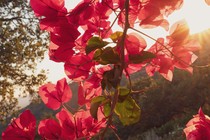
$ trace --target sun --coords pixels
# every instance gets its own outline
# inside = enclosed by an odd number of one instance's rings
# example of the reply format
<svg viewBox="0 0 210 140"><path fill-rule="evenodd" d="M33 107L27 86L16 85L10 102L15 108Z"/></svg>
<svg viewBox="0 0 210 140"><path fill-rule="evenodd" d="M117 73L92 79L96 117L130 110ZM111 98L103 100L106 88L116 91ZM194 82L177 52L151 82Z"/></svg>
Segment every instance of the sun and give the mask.
<svg viewBox="0 0 210 140"><path fill-rule="evenodd" d="M208 6L205 2L205 0L185 0L182 9L182 14L187 22L189 26L190 30L191 35L192 34L201 32L210 28L210 6Z"/></svg>

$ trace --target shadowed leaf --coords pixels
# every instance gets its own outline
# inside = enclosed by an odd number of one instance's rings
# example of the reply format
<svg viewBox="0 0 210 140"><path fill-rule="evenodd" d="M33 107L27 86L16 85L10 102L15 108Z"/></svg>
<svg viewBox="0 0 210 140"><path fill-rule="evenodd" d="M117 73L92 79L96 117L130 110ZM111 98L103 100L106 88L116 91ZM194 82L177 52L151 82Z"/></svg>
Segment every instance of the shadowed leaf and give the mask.
<svg viewBox="0 0 210 140"><path fill-rule="evenodd" d="M149 60L156 57L155 54L154 54L150 52L144 51L143 50L141 54L129 55L129 59L132 63L137 64L141 63L147 60Z"/></svg>

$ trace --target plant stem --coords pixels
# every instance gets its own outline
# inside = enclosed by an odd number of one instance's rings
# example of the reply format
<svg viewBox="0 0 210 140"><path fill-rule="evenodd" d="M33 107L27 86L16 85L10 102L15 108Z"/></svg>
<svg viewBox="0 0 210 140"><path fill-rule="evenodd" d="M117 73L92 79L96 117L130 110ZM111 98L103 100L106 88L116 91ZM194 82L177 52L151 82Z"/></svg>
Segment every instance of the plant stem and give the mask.
<svg viewBox="0 0 210 140"><path fill-rule="evenodd" d="M121 64L119 68L119 69L116 69L115 76L115 78L118 78L117 88L116 88L112 99L111 110L110 116L109 116L107 121L107 125L103 132L102 131L101 138L99 139L103 139L106 131L107 131L110 125L112 125L112 118L114 111L116 105L118 100L119 90L120 82L122 77L123 71L125 67L125 53L124 55L125 51L124 53L125 45L125 40L127 35L127 31L129 28L130 27L129 22L129 0L126 0L124 5L124 9L121 10L125 10L125 23L122 37L118 45L121 47L120 50ZM117 71L119 70L119 72Z"/></svg>

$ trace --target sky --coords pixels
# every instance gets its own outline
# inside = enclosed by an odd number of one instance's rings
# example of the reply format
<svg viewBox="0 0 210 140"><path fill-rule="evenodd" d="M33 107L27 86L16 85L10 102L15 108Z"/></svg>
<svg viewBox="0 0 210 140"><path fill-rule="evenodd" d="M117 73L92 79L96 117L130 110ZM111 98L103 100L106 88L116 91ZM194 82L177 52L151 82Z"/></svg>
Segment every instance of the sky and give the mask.
<svg viewBox="0 0 210 140"><path fill-rule="evenodd" d="M193 34L194 33L200 32L206 29L210 28L210 16L209 18L210 12L210 6L206 5L204 1L205 0L184 0L184 4L182 8L180 10L176 11L171 15L168 17L168 21L169 21L171 26L175 21L176 21L184 19L187 21L190 28L190 32ZM48 81L50 81L53 83L55 83L62 78L66 76L64 72L64 70L63 63L56 63L50 60L49 59L47 52L46 51L45 58L42 62L38 64L38 68L37 66L38 71L42 69L48 71L47 78L48 76ZM156 28L158 29L146 30L140 30L154 37L155 38L162 36L164 37L167 33L164 29L160 28ZM66 5L67 9L71 9L76 6L79 2L79 0L66 0ZM28 101L27 103L22 99L20 99L21 105L24 106L28 104ZM147 42L148 45L152 45L154 42L145 38ZM113 28L118 29L118 26Z"/></svg>

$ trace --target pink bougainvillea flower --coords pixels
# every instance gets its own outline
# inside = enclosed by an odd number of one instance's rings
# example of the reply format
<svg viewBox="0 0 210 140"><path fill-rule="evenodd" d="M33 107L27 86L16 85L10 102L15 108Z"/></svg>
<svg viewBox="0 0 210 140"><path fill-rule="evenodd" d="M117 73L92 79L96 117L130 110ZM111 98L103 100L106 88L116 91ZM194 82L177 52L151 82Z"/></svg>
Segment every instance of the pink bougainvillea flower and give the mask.
<svg viewBox="0 0 210 140"><path fill-rule="evenodd" d="M75 23L77 25L84 25L89 24L90 20L94 19L92 18L96 18L100 17L100 19L108 19L110 14L112 13L112 11L110 7L114 7L111 5L113 5L112 0L100 1L102 2L96 1L92 1L87 0L80 2L74 9L70 10L70 15L68 17L70 22Z"/></svg>
<svg viewBox="0 0 210 140"><path fill-rule="evenodd" d="M102 92L102 90L100 86L96 87L94 87L92 83L90 82L92 81L85 81L84 83L80 82L78 89L78 104L81 105L86 105L86 107L90 107L90 103L91 99L101 94ZM99 85L101 81L102 80L95 77L93 78L96 78L97 81L93 81L98 84L96 85Z"/></svg>
<svg viewBox="0 0 210 140"><path fill-rule="evenodd" d="M52 119L44 119L46 120L41 120L38 127L38 133L41 137L43 139L47 139L52 140L59 139L61 136L61 128L58 122Z"/></svg>
<svg viewBox="0 0 210 140"><path fill-rule="evenodd" d="M146 71L149 76L153 76L155 72L159 72L163 77L170 81L172 80L173 76L174 65L173 62L171 54L169 51L170 48L165 48L171 46L163 46L165 43L163 38L158 38L157 41L148 51L153 53L157 56L151 60L150 65L149 63L146 67Z"/></svg>
<svg viewBox="0 0 210 140"><path fill-rule="evenodd" d="M146 48L147 44L145 40L140 35L133 33L129 34L128 34L125 40L125 48L126 50L124 51L125 55L125 61L127 64L126 70L124 72L126 75L134 73L138 71L142 68L144 64L143 63L135 64L131 63L133 62L129 62L129 56L136 55L141 55L142 51Z"/></svg>
<svg viewBox="0 0 210 140"><path fill-rule="evenodd" d="M129 3L129 14L128 18L130 26L133 27L135 23L138 16L138 13L140 9L141 6L142 8L142 5L139 5L142 3L138 0L130 0ZM124 26L125 22L125 10L122 12L121 13L119 17L118 24L122 27ZM118 6L115 8L119 7L122 11L124 7L125 0L117 0L115 4L115 6Z"/></svg>
<svg viewBox="0 0 210 140"><path fill-rule="evenodd" d="M55 35L51 33L51 37L50 35L51 40L54 40L50 42L49 49L49 55L50 59L56 62L65 62L71 58L74 53L75 53L73 49L73 47L76 45L72 42L63 42L56 37L58 36L55 36Z"/></svg>
<svg viewBox="0 0 210 140"><path fill-rule="evenodd" d="M174 59L174 66L177 68L185 70L191 73L192 75L193 71L193 67L192 69L191 65L198 57L196 55L189 51L183 49L182 51L181 49L179 50L176 52L175 51L176 57Z"/></svg>
<svg viewBox="0 0 210 140"><path fill-rule="evenodd" d="M90 107L90 103L91 99L99 95L101 95L102 91L101 86L101 81L103 78L103 73L112 69L109 65L106 65L93 69L93 71L91 75L88 79L83 82L80 82L78 89L78 104L81 105L86 105L86 107Z"/></svg>
<svg viewBox="0 0 210 140"><path fill-rule="evenodd" d="M79 3L75 8L70 11L70 16L69 14L68 18L70 22L75 24L78 25L82 25L87 24L88 21L91 17L92 19L92 17L94 13L94 9L93 5L90 4L90 2L87 2L83 1Z"/></svg>
<svg viewBox="0 0 210 140"><path fill-rule="evenodd" d="M58 45L54 43L51 41L49 48L49 53L48 53L50 60L52 60L56 62L65 62L71 58L75 52L74 53L73 46L74 48L74 43L61 43Z"/></svg>
<svg viewBox="0 0 210 140"><path fill-rule="evenodd" d="M160 26L164 28L166 30L170 29L169 28L169 24L168 22L161 13L159 8L152 4L148 4L146 5L142 8L141 9L139 13L138 18L141 22L140 21L140 26L144 28L152 28Z"/></svg>
<svg viewBox="0 0 210 140"><path fill-rule="evenodd" d="M93 118L90 114L90 111L89 110L85 111L81 111L76 113L75 115L75 119L77 123L76 125L79 130L80 130L78 134L80 138L81 137L85 137L89 139L96 134L103 128L106 126L106 119L104 119L104 116L100 109L98 109L98 113L97 114L98 118L97 120Z"/></svg>
<svg viewBox="0 0 210 140"><path fill-rule="evenodd" d="M163 38L159 38L155 44L148 50L156 55L156 56L150 63L146 68L147 73L151 76L155 73L153 72L159 72L162 76L171 81L173 76L173 72L174 68L182 69L187 71L191 73L193 72L193 67L192 69L191 65L197 58L197 56L192 52L198 51L200 47L201 48L199 43L196 39L191 37L189 34L189 28L187 25L186 21L182 20L174 24L170 30L170 34L165 42Z"/></svg>
<svg viewBox="0 0 210 140"><path fill-rule="evenodd" d="M59 121L59 123L62 129L62 132L61 137L64 139L70 139L74 140L76 137L77 129L76 131L75 122L73 116L73 115L68 112L64 109L63 109L58 113L57 112L56 117Z"/></svg>
<svg viewBox="0 0 210 140"><path fill-rule="evenodd" d="M192 52L198 51L200 47L200 45L197 40L196 40L191 37L190 36L189 32L189 28L185 20L180 20L182 21L179 21L173 25L170 31L170 35L167 37L168 41L168 45L171 46L171 52L173 55L173 62L175 67L181 69L185 70L191 73L192 73L193 69L191 66L191 65L197 58L197 56Z"/></svg>
<svg viewBox="0 0 210 140"><path fill-rule="evenodd" d="M160 26L167 30L169 29L169 23L165 18L165 16L169 15L171 13L175 10L178 9L180 4L182 0L181 0L178 2L177 2L173 0L173 2L169 2L165 0L160 1L150 0L145 0L141 1L137 0L130 0L129 3L129 14L128 18L130 26L133 27L135 23L140 23L139 25L144 28L152 28ZM120 8L122 11L119 17L118 23L120 26L124 26L125 18L125 10L123 11L125 0L115 0L116 3L114 4L118 6L115 8Z"/></svg>
<svg viewBox="0 0 210 140"><path fill-rule="evenodd" d="M185 43L187 42L185 41L188 41L190 34L190 30L186 21L185 20L181 20L179 21L175 23L174 23L170 29L169 34L169 36L167 36L168 41L171 46L179 46Z"/></svg>
<svg viewBox="0 0 210 140"><path fill-rule="evenodd" d="M160 9L161 13L162 14L166 16L167 16L176 10L180 9L181 8L183 4L183 0L157 0L159 1L155 0L150 0L150 3L154 5Z"/></svg>
<svg viewBox="0 0 210 140"><path fill-rule="evenodd" d="M53 18L59 14L60 13L67 13L67 11L65 7L64 8L65 4L65 1L63 0L30 0L30 4L32 8L33 9L36 16L39 17L43 16Z"/></svg>
<svg viewBox="0 0 210 140"><path fill-rule="evenodd" d="M30 111L31 110L27 110L23 112L18 118L12 119L11 123L9 125L6 129L2 134L2 140L21 140L25 139L30 140L34 140L35 134L36 124L36 120L34 116Z"/></svg>
<svg viewBox="0 0 210 140"><path fill-rule="evenodd" d="M93 63L90 57L87 56L83 54L76 54L78 55L74 55L67 61L66 62L64 66L65 70L65 72L68 77L69 78L75 81L81 81L87 79L89 75L90 71L91 67L92 69Z"/></svg>
<svg viewBox="0 0 210 140"><path fill-rule="evenodd" d="M73 139L71 140L82 138L86 139L90 139L91 137L92 136L99 132L101 129L105 127L105 119L103 119L103 115L101 111L98 111L98 120L96 120L93 118L91 116L89 111L80 110L75 114L74 115L70 113L63 109L58 113L56 114L56 118L58 119L60 124L62 128L62 138L65 139Z"/></svg>
<svg viewBox="0 0 210 140"><path fill-rule="evenodd" d="M147 44L144 38L137 34L133 33L129 34L128 34L125 41L125 47L129 55L135 54L139 54L146 48Z"/></svg>
<svg viewBox="0 0 210 140"><path fill-rule="evenodd" d="M73 13L69 16L69 21L73 23L75 23L74 21L76 18L76 24L78 21L80 26L80 24L83 26L81 26L85 32L84 34L84 38L82 35L83 41L88 36L95 34L100 36L102 38L107 38L112 32L112 30L110 28L111 23L112 22L108 21L109 16L112 12L113 11L109 8L113 6L112 0L107 0L106 2L102 1L94 1L90 3L90 1L82 3L79 6L72 10ZM76 10L78 13L78 9L79 11L78 15L81 11L81 13L79 16L74 14ZM84 11L84 7L85 5L85 9ZM89 7L91 6L92 8ZM88 12L88 17L87 15ZM81 15L81 19L80 17Z"/></svg>
<svg viewBox="0 0 210 140"><path fill-rule="evenodd" d="M166 79L170 81L172 81L173 75L173 68L174 70L173 64L171 59L166 57L163 55L157 55L156 58L155 58L151 61L149 65L147 65L146 70L146 71L149 76L153 76L156 71L157 73L157 71Z"/></svg>
<svg viewBox="0 0 210 140"><path fill-rule="evenodd" d="M65 78L59 80L56 85L55 85L51 83L46 84L39 88L39 94L42 100L46 105L48 107L54 110L55 110L59 109L61 104L67 102L71 99L72 95L72 92Z"/></svg>
<svg viewBox="0 0 210 140"><path fill-rule="evenodd" d="M70 42L74 42L80 34L80 33L77 29L78 26L76 26L72 23L68 22L67 18L65 17L53 17L55 18L50 19L52 18L47 19L49 18L42 19L40 23L40 28L49 32L54 35L53 39L51 36L51 41L53 41L56 45L58 41L61 42L66 43Z"/></svg>
<svg viewBox="0 0 210 140"><path fill-rule="evenodd" d="M190 120L187 124L185 129L184 130L185 136L186 134L186 139L189 140L210 140L210 118L206 115L204 115L204 114L201 108L200 108L197 115L195 115L193 119Z"/></svg>
<svg viewBox="0 0 210 140"><path fill-rule="evenodd" d="M73 55L74 51L73 49L75 41L81 33L77 29L79 25L76 24L71 22L67 18L69 14L64 6L65 4L64 0L31 0L30 2L33 9L36 15L36 16L41 17L40 20L40 29L49 31L50 33L50 37L51 41L49 49L49 55L51 60L58 62L64 62ZM56 45L56 50L55 48Z"/></svg>

